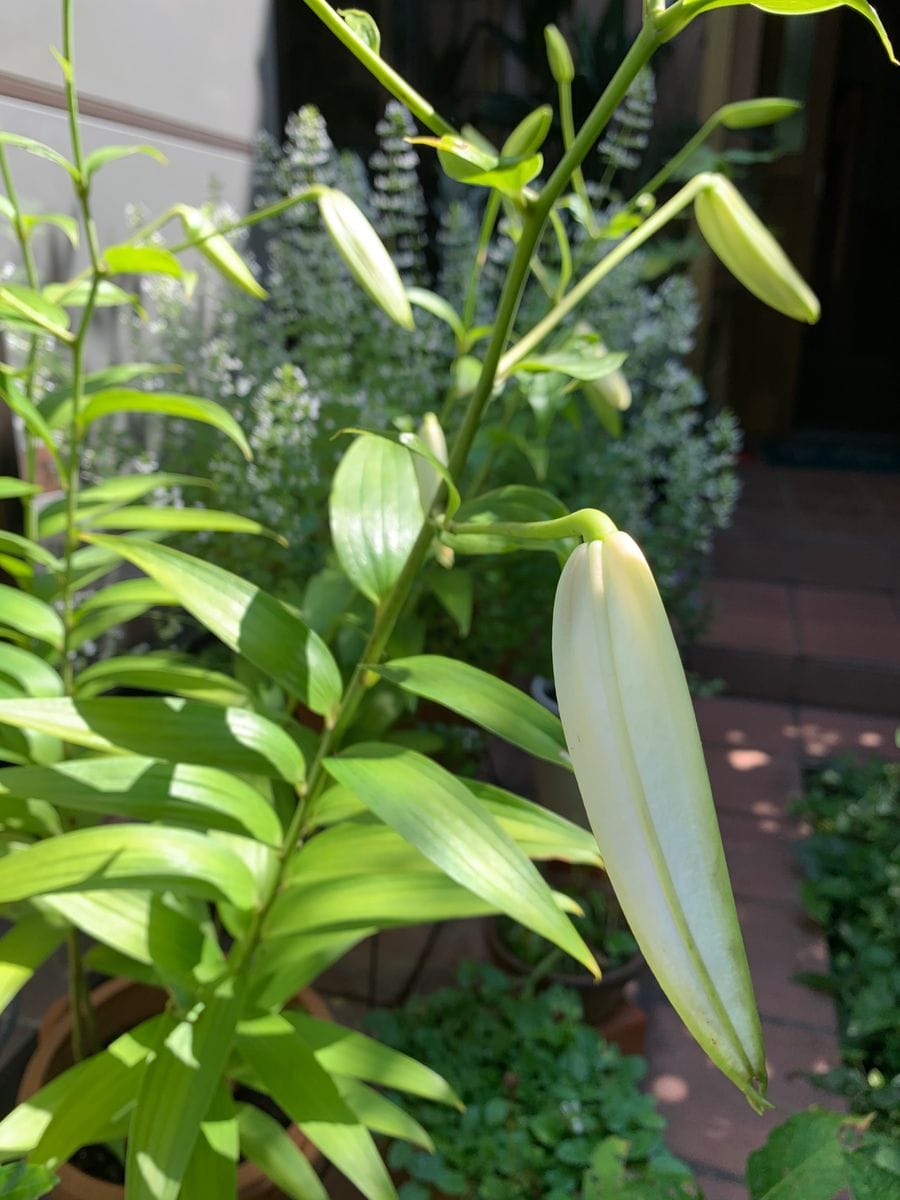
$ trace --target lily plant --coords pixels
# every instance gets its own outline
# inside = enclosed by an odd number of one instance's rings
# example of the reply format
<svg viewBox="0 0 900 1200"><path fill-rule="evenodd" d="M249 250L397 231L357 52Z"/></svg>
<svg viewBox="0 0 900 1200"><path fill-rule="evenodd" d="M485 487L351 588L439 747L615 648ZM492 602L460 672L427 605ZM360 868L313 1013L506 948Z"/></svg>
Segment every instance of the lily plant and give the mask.
<svg viewBox="0 0 900 1200"><path fill-rule="evenodd" d="M203 210L179 204L118 245L102 245L91 205L96 176L127 154L158 154L147 146L109 146L86 155L80 137L71 0L62 0L62 68L71 134L68 154L13 132L0 132L0 210L19 242L24 281L0 286L0 322L26 340L21 362L0 364L0 392L24 434L24 478L0 478L0 496L22 499L25 532L0 531L0 678L0 908L12 926L0 940L0 1002L5 1006L57 946L68 946L73 1064L0 1121L0 1156L39 1188L83 1145L102 1141L122 1148L126 1200L220 1200L236 1194L238 1158L253 1160L289 1197L322 1200L327 1189L285 1128L237 1089L265 1093L368 1200L397 1200L374 1134L430 1145L427 1132L371 1085L382 1085L456 1106L460 1100L430 1068L295 1006L296 994L349 949L383 928L500 911L538 932L597 974L600 970L569 918L573 903L550 890L532 860L604 861L630 927L673 1004L713 1062L761 1109L767 1088L758 1019L688 691L654 582L640 550L600 512L569 513L548 493L522 486L461 495L470 449L494 397L522 370L614 381L622 360L587 341L580 352L546 349L547 339L602 277L689 207L714 253L762 301L795 319L815 321L819 304L766 229L726 178L702 173L662 202L666 172L604 227L593 227L599 261L580 281L571 279L565 216L585 205L580 168L641 68L698 15L736 0L645 0L642 25L619 68L579 130L570 116L571 59L559 30L548 31L548 56L560 89L565 149L546 173L541 150L551 114L538 109L497 150L474 130L455 130L382 56L377 26L366 13L306 0L308 7L415 117L448 176L485 193L484 246L502 213L516 244L493 323L485 330L426 290L407 290L369 223L346 195L314 187L276 205L315 204L355 279L396 323L411 327L418 306L445 320L476 372L455 408L417 434L357 429L333 480L329 513L335 555L368 606L365 647L348 671L296 608L166 541L188 530L280 537L235 513L142 504L158 486L204 487L204 480L157 473L81 485L81 459L89 432L116 413L148 413L206 423L247 451L239 423L209 399L136 387L153 368L139 362L87 370L85 344L99 307L140 303L125 285L134 276L164 274L191 284L185 254L200 252L234 285L265 301L264 288ZM564 564L552 623L561 722L521 691L459 660L403 652L397 630L422 570L450 570L457 556L550 547ZM416 748L415 733L373 739L364 716L379 688L436 702L538 757L575 771L597 840L512 793L455 775ZM162 650L81 664L86 642L157 605L180 606L236 657L232 674ZM101 1045L85 980L87 967L157 985L160 1013ZM78 217L25 212L14 185L15 152L49 158L73 189ZM563 267L548 314L532 329L516 329L518 305L531 276L547 278L537 250L549 226ZM87 247L88 267L62 284L39 279L33 243L52 227ZM787 116L789 102L767 99L729 107L720 120L746 126ZM66 384L48 391L38 365L45 342L69 360ZM756 7L788 16L838 7L844 0L767 0ZM61 494L43 496L37 481L38 448L54 462ZM893 58L886 34L866 0L846 0L874 25ZM138 574L108 582L123 563Z"/></svg>

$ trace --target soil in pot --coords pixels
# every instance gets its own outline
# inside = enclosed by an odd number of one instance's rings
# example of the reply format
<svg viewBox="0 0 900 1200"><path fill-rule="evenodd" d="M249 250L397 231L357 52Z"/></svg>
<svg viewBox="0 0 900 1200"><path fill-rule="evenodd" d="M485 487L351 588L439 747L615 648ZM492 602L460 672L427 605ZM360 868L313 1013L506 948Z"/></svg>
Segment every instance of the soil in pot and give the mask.
<svg viewBox="0 0 900 1200"><path fill-rule="evenodd" d="M121 978L105 982L91 992L100 1043L106 1045L128 1029L163 1011L166 1001L165 993L156 988ZM60 1181L50 1200L124 1200L124 1173L122 1164L106 1146L86 1146L56 1171ZM61 997L48 1009L40 1027L36 1050L26 1067L19 1089L18 1100L23 1101L72 1064L71 1025L67 1000ZM244 1161L238 1167L238 1200L282 1200L282 1194L253 1163ZM317 1018L332 1020L330 1010L318 994L305 988L297 998L298 1005ZM289 1129L290 1136L312 1162L318 1159L318 1153L294 1126Z"/></svg>

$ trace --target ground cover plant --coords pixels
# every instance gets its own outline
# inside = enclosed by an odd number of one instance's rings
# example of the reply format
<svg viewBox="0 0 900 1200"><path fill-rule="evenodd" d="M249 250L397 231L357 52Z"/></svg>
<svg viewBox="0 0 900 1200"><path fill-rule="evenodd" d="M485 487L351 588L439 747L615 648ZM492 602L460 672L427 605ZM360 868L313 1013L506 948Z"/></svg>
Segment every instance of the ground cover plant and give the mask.
<svg viewBox="0 0 900 1200"><path fill-rule="evenodd" d="M498 153L454 130L380 55L378 28L366 14L308 0L309 7L413 115L450 178L492 192L516 235L492 325L480 330L406 285L370 222L345 190L313 183L277 206L315 205L356 282L396 325L410 328L415 304L451 327L469 379L445 431L345 430L346 447L329 486L329 526L341 577L318 581L322 610L356 607L357 652L337 657L296 606L214 563L166 544L185 531L280 538L283 533L229 510L143 503L157 487L205 488L209 481L158 470L81 484L88 429L120 414L145 413L208 425L252 457L245 433L227 408L191 392L134 387L150 372L143 361L87 371L84 346L98 307L133 304L127 277L164 274L191 284L190 250L260 303L266 291L207 212L179 203L113 246L101 244L91 205L96 175L148 146L109 146L85 154L79 124L72 0L62 0L61 69L71 136L67 154L16 133L0 132L1 209L20 244L24 281L0 285L0 321L25 334L25 355L1 369L2 395L24 432L24 478L4 476L0 488L23 502L25 531L0 534L1 565L13 581L0 585L0 821L0 911L13 924L0 940L0 998L7 1002L60 944L68 946L73 1064L0 1121L0 1156L30 1189L87 1144L119 1150L126 1200L221 1200L235 1194L241 1154L294 1196L322 1200L324 1185L277 1121L236 1088L266 1096L370 1200L395 1200L396 1191L372 1134L421 1141L419 1126L371 1084L458 1104L451 1085L428 1066L290 1005L299 989L356 943L387 926L501 911L542 934L596 974L598 965L531 859L597 862L599 851L641 952L692 1035L757 1112L765 1107L766 1073L760 1028L688 689L657 586L637 543L596 508L571 512L548 492L519 484L461 495L471 450L498 390L523 373L606 379L622 364L590 335L558 346L546 340L602 279L678 214L691 206L712 249L759 298L794 319L816 320L818 301L727 178L702 172L660 203L638 197L607 237L612 247L577 283L567 278L549 313L525 332L515 322L548 222L566 259L558 208L578 202L580 165L657 49L718 0L651 1L620 68L541 186L546 113L532 114ZM521 546L549 548L564 563L553 611L553 658L561 721L517 689L466 662L409 650L408 607L421 580L463 558ZM514 795L458 777L378 723L382 682L397 694L434 701L530 752L574 771L598 841ZM236 659L222 671L165 649L80 663L83 642L160 604L183 608ZM159 987L164 1010L101 1046L86 985L82 934L96 938L91 964ZM79 218L23 210L10 161L20 152L48 159L71 188ZM90 264L71 281L40 279L31 243L49 227L84 240ZM45 338L68 363L68 380L48 392L37 362ZM55 462L62 495L42 498L35 478L38 446ZM550 29L548 55L561 89L572 81L565 42ZM739 105L745 120L769 119L781 100ZM813 0L778 0L787 13L807 11ZM353 593L350 601L322 598L333 585ZM853 2L880 31L876 15L863 0ZM122 562L138 574L108 582Z"/></svg>
<svg viewBox="0 0 900 1200"><path fill-rule="evenodd" d="M812 833L798 846L805 877L802 893L807 912L823 927L829 942L830 962L828 973L803 976L806 982L831 994L836 1003L843 1065L813 1079L817 1085L844 1095L854 1113L875 1114L874 1128L900 1138L900 849L897 832L900 815L900 765L874 760L862 763L850 759L831 762L811 774L793 812L810 825Z"/></svg>

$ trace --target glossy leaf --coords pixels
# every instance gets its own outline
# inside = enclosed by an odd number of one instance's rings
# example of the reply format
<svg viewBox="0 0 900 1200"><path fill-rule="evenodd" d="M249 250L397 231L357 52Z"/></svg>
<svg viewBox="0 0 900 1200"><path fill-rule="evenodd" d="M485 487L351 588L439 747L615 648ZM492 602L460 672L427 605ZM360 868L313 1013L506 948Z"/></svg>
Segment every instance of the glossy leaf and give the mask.
<svg viewBox="0 0 900 1200"><path fill-rule="evenodd" d="M381 48L381 35L377 24L374 19L367 11L355 8L338 9L339 14L360 40L375 54L380 54Z"/></svg>
<svg viewBox="0 0 900 1200"><path fill-rule="evenodd" d="M42 842L38 842L0 859L0 903L11 903L34 896L72 890L99 890L122 888L176 887L184 894L231 902L238 908L249 908L256 902L256 891L252 878L238 857L208 838L191 831L150 826L125 824L76 830Z"/></svg>
<svg viewBox="0 0 900 1200"><path fill-rule="evenodd" d="M64 234L73 248L77 249L79 243L80 229L78 222L75 218L67 214L59 213L40 213L36 214L23 214L22 223L29 234L33 231L42 227L56 228Z"/></svg>
<svg viewBox="0 0 900 1200"><path fill-rule="evenodd" d="M0 623L57 648L62 647L64 636L63 623L56 610L29 594L4 584L0 584Z"/></svg>
<svg viewBox="0 0 900 1200"><path fill-rule="evenodd" d="M0 144L20 148L35 156L43 158L63 168L73 179L77 177L77 171L75 166L50 146L29 137L0 130Z"/></svg>
<svg viewBox="0 0 900 1200"><path fill-rule="evenodd" d="M51 430L41 412L24 393L15 380L9 379L0 383L0 399L4 400L13 413L21 419L28 432L39 439L47 447L54 459L59 462L55 441Z"/></svg>
<svg viewBox="0 0 900 1200"><path fill-rule="evenodd" d="M89 373L84 377L82 394L86 396L116 386L123 385L143 376L178 372L182 369L165 364L141 363L126 363ZM48 424L54 429L66 429L71 422L71 388L63 387L45 396L42 407L47 413ZM159 477L155 475L123 476L107 480L96 486L105 488L129 479L133 480L139 478L148 480ZM195 481L209 487L209 481ZM95 488L85 488L84 492L93 492ZM174 483L178 477L171 476Z"/></svg>
<svg viewBox="0 0 900 1200"><path fill-rule="evenodd" d="M376 605L389 593L399 576L424 522L415 469L408 451L381 437L363 436L353 442L342 459L334 475L330 499L330 522L334 546L343 570L361 592Z"/></svg>
<svg viewBox="0 0 900 1200"><path fill-rule="evenodd" d="M33 975L36 969L55 951L65 938L65 929L49 924L41 915L21 917L0 939L0 1013L4 1010Z"/></svg>
<svg viewBox="0 0 900 1200"><path fill-rule="evenodd" d="M236 444L248 460L252 457L249 445L238 424L226 409L213 402L199 397L175 393L147 392L121 387L101 389L89 397L81 413L82 422L87 425L107 415L128 412L132 413L147 412L177 417L210 425L226 435Z"/></svg>
<svg viewBox="0 0 900 1200"><path fill-rule="evenodd" d="M161 651L144 655L130 654L98 661L79 673L76 682L76 693L79 697L90 698L118 688L127 688L180 696L214 704L242 706L248 705L249 691L231 676L196 665L182 655ZM4 668L0 652L0 672Z"/></svg>
<svg viewBox="0 0 900 1200"><path fill-rule="evenodd" d="M501 158L513 158L534 154L541 148L551 128L553 119L553 108L546 104L540 106L525 116L508 136L501 150Z"/></svg>
<svg viewBox="0 0 900 1200"><path fill-rule="evenodd" d="M452 879L493 906L553 941L594 972L598 971L593 957L572 924L562 915L547 885L529 860L465 786L436 763L411 751L382 744L362 744L324 762L328 771L337 781L354 790L374 813L403 836Z"/></svg>
<svg viewBox="0 0 900 1200"><path fill-rule="evenodd" d="M346 1075L461 1109L463 1104L446 1080L436 1072L412 1058L367 1036L329 1021L324 1021L297 1010L289 1010L282 1015L314 1053L319 1064L331 1074Z"/></svg>
<svg viewBox="0 0 900 1200"><path fill-rule="evenodd" d="M127 539L94 538L95 543L114 550L172 592L189 612L228 647L238 653L318 714L331 713L340 698L343 686L339 670L324 641L301 621L294 611L254 585L214 565L170 548Z"/></svg>
<svg viewBox="0 0 900 1200"><path fill-rule="evenodd" d="M471 629L474 606L474 582L472 576L467 571L458 569L452 570L441 569L432 571L427 578L428 588L455 623L461 637L467 637Z"/></svg>
<svg viewBox="0 0 900 1200"><path fill-rule="evenodd" d="M261 1109L249 1104L240 1104L236 1107L242 1153L262 1170L275 1186L293 1200L328 1200L328 1195L308 1159L276 1120Z"/></svg>
<svg viewBox="0 0 900 1200"><path fill-rule="evenodd" d="M0 499L38 496L42 490L39 486L14 477L0 476Z"/></svg>
<svg viewBox="0 0 900 1200"><path fill-rule="evenodd" d="M149 931L151 904L150 893L136 890L110 890L101 891L71 892L44 895L34 900L34 904L41 912L50 913L58 920L79 929L127 957L149 965L153 960L150 948Z"/></svg>
<svg viewBox="0 0 900 1200"><path fill-rule="evenodd" d="M4 1200L36 1200L49 1194L60 1180L49 1168L18 1162L0 1166L0 1197Z"/></svg>
<svg viewBox="0 0 900 1200"><path fill-rule="evenodd" d="M419 655L372 667L381 677L413 694L438 703L479 725L483 728L536 756L564 767L569 766L565 740L559 719L532 697L502 680L464 662L434 655Z"/></svg>
<svg viewBox="0 0 900 1200"><path fill-rule="evenodd" d="M347 930L328 930L277 938L265 938L259 947L254 962L251 984L253 1002L263 1011L283 1008L287 1001L296 996L299 990L314 981L321 973L368 937L377 932L377 928L363 924Z"/></svg>
<svg viewBox="0 0 900 1200"><path fill-rule="evenodd" d="M129 605L141 605L147 608L154 606L170 606L177 603L177 599L168 591L153 580L144 578L119 580L91 594L76 610L76 622L98 610Z"/></svg>
<svg viewBox="0 0 900 1200"><path fill-rule="evenodd" d="M13 680L26 696L47 698L62 696L64 687L62 679L56 670L42 659L28 650L6 643L0 643L0 677L5 676Z"/></svg>
<svg viewBox="0 0 900 1200"><path fill-rule="evenodd" d="M45 286L42 293L46 299L57 305L63 305L67 308L84 308L90 300L98 308L130 305L136 309L140 315L144 315L138 297L106 279L99 280L95 288L89 279L74 279L67 282Z"/></svg>
<svg viewBox="0 0 900 1200"><path fill-rule="evenodd" d="M375 303L393 320L402 327L411 330L416 326L403 283L395 265L374 228L352 199L340 191L328 187L319 189L317 199L324 224L336 247L354 278Z"/></svg>
<svg viewBox="0 0 900 1200"><path fill-rule="evenodd" d="M400 1107L389 1100L379 1092L354 1079L335 1076L334 1081L342 1098L360 1122L374 1133L395 1139L405 1140L430 1152L434 1150L434 1144L422 1125Z"/></svg>
<svg viewBox="0 0 900 1200"><path fill-rule="evenodd" d="M368 1131L362 1126L342 1099L329 1075L317 1062L312 1052L296 1034L284 1016L273 1015L240 1024L238 1041L241 1052L270 1095L332 1163L355 1184L368 1200L397 1200L396 1192Z"/></svg>
<svg viewBox="0 0 900 1200"><path fill-rule="evenodd" d="M452 331L458 347L464 343L466 336L465 327L460 316L449 302L439 295L429 290L418 287L411 287L406 290L407 298L412 305L421 308L445 323Z"/></svg>
<svg viewBox="0 0 900 1200"><path fill-rule="evenodd" d="M475 779L464 779L465 783L506 831L532 859L544 860L548 859L598 867L603 865L596 842L592 833L539 805L496 786Z"/></svg>
<svg viewBox="0 0 900 1200"><path fill-rule="evenodd" d="M133 145L110 145L99 148L85 156L82 167L82 174L85 182L89 181L93 174L106 164L127 157L138 155L148 156L163 164L167 164L166 156L153 146L131 144Z"/></svg>
<svg viewBox="0 0 900 1200"><path fill-rule="evenodd" d="M62 562L43 546L27 538L17 534L0 530L0 550L10 555L42 565L53 571L61 571L63 567Z"/></svg>
<svg viewBox="0 0 900 1200"><path fill-rule="evenodd" d="M201 830L212 828L249 835L268 845L278 846L281 836L279 821L269 803L256 789L236 775L208 767L162 762L142 757L116 756L72 760L45 767L15 767L0 770L0 793L35 799L72 811L186 825Z"/></svg>
<svg viewBox="0 0 900 1200"><path fill-rule="evenodd" d="M106 1049L57 1076L22 1103L0 1122L0 1152L5 1158L26 1153L35 1161L54 1166L65 1161L82 1145L89 1142L118 1116L133 1105L145 1061L152 1051L160 1029L170 1018L157 1015L114 1040Z"/></svg>
<svg viewBox="0 0 900 1200"><path fill-rule="evenodd" d="M0 320L15 323L23 323L37 328L65 342L72 342L72 335L68 332L69 319L64 309L46 299L40 292L25 286L10 283L0 286Z"/></svg>
<svg viewBox="0 0 900 1200"><path fill-rule="evenodd" d="M179 217L192 247L199 251L225 279L257 299L265 299L268 295L255 278L239 253L216 228L208 216L200 210L186 205L178 205L173 210L173 215Z"/></svg>
<svg viewBox="0 0 900 1200"><path fill-rule="evenodd" d="M135 246L124 244L108 247L103 252L103 258L111 274L150 274L170 276L180 279L184 273L179 261L172 253L160 247L152 246Z"/></svg>
<svg viewBox="0 0 900 1200"><path fill-rule="evenodd" d="M624 353L595 353L571 351L562 351L529 357L517 364L516 370L528 373L539 373L556 372L578 380L592 381L608 375L621 368L627 357Z"/></svg>
<svg viewBox="0 0 900 1200"><path fill-rule="evenodd" d="M284 778L289 784L298 782L304 777L304 760L294 741L275 724L249 711L232 708L225 709L179 698L151 699L128 697L96 700L44 699L0 702L0 725L36 730L102 753L118 754L131 753L172 762L214 766L222 770Z"/></svg>
<svg viewBox="0 0 900 1200"><path fill-rule="evenodd" d="M237 1165L239 1154L239 1135L235 1104L226 1083L222 1080L202 1122L184 1176L179 1193L179 1200L227 1200L237 1193Z"/></svg>
<svg viewBox="0 0 900 1200"><path fill-rule="evenodd" d="M165 1036L144 1073L129 1132L125 1200L176 1200L200 1127L219 1086L229 1054L241 1007L241 997L230 979L221 985L211 999L174 1026Z"/></svg>
<svg viewBox="0 0 900 1200"><path fill-rule="evenodd" d="M522 157L504 158L490 153L462 138L448 134L440 137L417 137L408 139L411 143L429 145L436 150L440 164L445 174L454 181L472 186L494 188L512 199L519 199L525 186L539 174L543 166L543 158L539 153Z"/></svg>
<svg viewBox="0 0 900 1200"><path fill-rule="evenodd" d="M89 510L80 519L79 524L86 528L108 530L159 530L171 532L189 532L196 531L240 533L266 536L286 547L287 543L282 536L253 520L236 514L198 507L173 508L128 506L114 512L95 515Z"/></svg>

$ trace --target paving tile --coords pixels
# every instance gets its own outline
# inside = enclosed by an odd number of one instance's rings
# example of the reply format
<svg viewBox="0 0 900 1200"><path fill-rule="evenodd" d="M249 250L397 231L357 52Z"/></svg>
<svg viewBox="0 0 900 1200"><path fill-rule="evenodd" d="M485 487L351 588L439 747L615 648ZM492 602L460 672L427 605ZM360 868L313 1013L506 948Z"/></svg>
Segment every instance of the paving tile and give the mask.
<svg viewBox="0 0 900 1200"><path fill-rule="evenodd" d="M875 755L895 760L900 758L900 750L896 743L895 736L900 720L887 717L871 716L811 707L800 707L796 723L796 737L805 756L814 759L850 753L860 756Z"/></svg>
<svg viewBox="0 0 900 1200"><path fill-rule="evenodd" d="M798 628L799 648L804 655L835 659L869 660L876 664L900 666L900 622L888 595L860 591L834 590L799 586L794 589L793 596Z"/></svg>
<svg viewBox="0 0 900 1200"><path fill-rule="evenodd" d="M764 752L770 757L790 750L790 735L786 731L794 726L793 710L789 705L719 696L694 701L703 746L723 745L730 748Z"/></svg>
<svg viewBox="0 0 900 1200"><path fill-rule="evenodd" d="M694 1170L695 1178L701 1189L705 1200L748 1200L748 1191L746 1185L741 1181L730 1179L721 1174L714 1174L701 1170Z"/></svg>
<svg viewBox="0 0 900 1200"><path fill-rule="evenodd" d="M763 524L760 532L743 529L730 530L718 536L715 541L713 564L716 575L722 578L734 580L740 579L763 580L774 582L784 582L790 578L790 567L787 541L782 538L772 537Z"/></svg>
<svg viewBox="0 0 900 1200"><path fill-rule="evenodd" d="M795 826L779 813L756 816L745 816L723 811L718 818L734 893L739 900L750 899L769 903L776 901L792 904L795 900L801 877L792 844L798 836Z"/></svg>
<svg viewBox="0 0 900 1200"><path fill-rule="evenodd" d="M718 746L708 745L705 752L715 802L720 813L734 813L761 821L772 820L780 822L779 831L789 836L791 832L790 824L784 821L788 802L802 790L802 777L796 757L792 752L773 753L751 746Z"/></svg>
<svg viewBox="0 0 900 1200"><path fill-rule="evenodd" d="M647 1089L656 1097L669 1125L665 1139L674 1153L696 1164L742 1178L748 1154L763 1144L770 1130L790 1113L814 1103L827 1107L840 1107L836 1100L796 1076L797 1071L821 1072L836 1064L836 1046L831 1035L801 1029L764 1025L764 1037L770 1077L769 1096L777 1108L759 1117L751 1111L740 1092L709 1062L668 1004L656 1005L650 1015L647 1055L649 1066Z"/></svg>
<svg viewBox="0 0 900 1200"><path fill-rule="evenodd" d="M689 648L685 656L686 665L704 678L721 679L729 695L790 703L796 697L799 661L793 653L782 653L728 646L701 643Z"/></svg>
<svg viewBox="0 0 900 1200"><path fill-rule="evenodd" d="M701 638L701 643L786 654L793 654L796 649L796 640L788 590L780 584L740 580L717 579L708 584L708 595L714 606L714 615L710 628Z"/></svg>
<svg viewBox="0 0 900 1200"><path fill-rule="evenodd" d="M900 714L900 667L873 663L858 663L845 660L808 659L796 663L796 682L794 695L805 704L824 707L840 707L845 710L877 714Z"/></svg>
<svg viewBox="0 0 900 1200"><path fill-rule="evenodd" d="M798 902L790 904L764 901L738 896L736 904L760 1012L763 1017L783 1022L793 1022L832 1034L835 1027L834 1005L829 997L794 980L799 972L825 972L828 967L828 949L822 933L807 919Z"/></svg>
<svg viewBox="0 0 900 1200"><path fill-rule="evenodd" d="M833 526L828 534L794 538L784 543L785 555L785 573L779 576L762 575L757 578L776 578L795 583L826 588L865 590L891 590L894 584L897 555L897 543L887 538L839 536Z"/></svg>
<svg viewBox="0 0 900 1200"><path fill-rule="evenodd" d="M738 469L741 491L739 506L739 511L760 510L767 512L778 511L784 507L784 497L782 487L785 472L761 463L742 463Z"/></svg>

